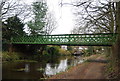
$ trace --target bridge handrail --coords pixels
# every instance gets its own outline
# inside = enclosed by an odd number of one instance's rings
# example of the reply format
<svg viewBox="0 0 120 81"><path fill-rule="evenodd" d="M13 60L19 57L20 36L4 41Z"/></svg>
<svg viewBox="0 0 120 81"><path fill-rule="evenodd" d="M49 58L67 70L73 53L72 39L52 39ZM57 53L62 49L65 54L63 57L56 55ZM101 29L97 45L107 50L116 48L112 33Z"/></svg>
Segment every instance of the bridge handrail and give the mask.
<svg viewBox="0 0 120 81"><path fill-rule="evenodd" d="M117 35L117 33L86 33L84 34L57 34L45 35L28 35L31 36L62 36L65 35L63 36L68 35ZM25 36L26 36L26 35L25 34Z"/></svg>

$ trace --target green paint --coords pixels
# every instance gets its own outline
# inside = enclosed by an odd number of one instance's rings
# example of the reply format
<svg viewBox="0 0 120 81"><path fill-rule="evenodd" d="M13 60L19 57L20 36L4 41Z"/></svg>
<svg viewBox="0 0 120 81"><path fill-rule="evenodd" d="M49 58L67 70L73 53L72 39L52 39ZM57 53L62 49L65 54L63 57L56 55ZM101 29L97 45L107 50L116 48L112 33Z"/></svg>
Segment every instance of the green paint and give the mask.
<svg viewBox="0 0 120 81"><path fill-rule="evenodd" d="M41 44L45 45L43 44L48 45L78 45L83 46L81 45L85 46L83 45L90 46L94 46L98 45L103 46L108 46L113 44L116 40L116 38L117 34L109 33L105 33L101 34L68 34L52 35L44 35L30 36L14 37L11 39L11 43L14 44Z"/></svg>

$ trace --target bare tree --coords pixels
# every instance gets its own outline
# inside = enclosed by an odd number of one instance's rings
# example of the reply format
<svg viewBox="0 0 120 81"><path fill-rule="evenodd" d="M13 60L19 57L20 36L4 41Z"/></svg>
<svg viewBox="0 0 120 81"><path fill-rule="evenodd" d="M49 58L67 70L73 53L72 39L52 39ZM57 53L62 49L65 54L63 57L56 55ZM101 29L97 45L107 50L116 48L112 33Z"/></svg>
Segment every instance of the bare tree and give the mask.
<svg viewBox="0 0 120 81"><path fill-rule="evenodd" d="M115 33L116 31L115 13L116 13L115 3L110 2L106 0L104 1L98 0L85 2L84 0L78 0L80 1L76 2L77 3L72 6L75 6L77 11L73 14L75 14L77 19L76 20L76 24L74 29L72 30L76 29L74 30L79 30L79 33L105 33L103 32L111 33L109 32Z"/></svg>
<svg viewBox="0 0 120 81"><path fill-rule="evenodd" d="M22 20L26 20L24 19L29 18L31 11L31 6L27 4L22 0L2 0L0 3L1 19L4 20L5 20L9 17L15 16L15 15L19 16Z"/></svg>
<svg viewBox="0 0 120 81"><path fill-rule="evenodd" d="M71 30L71 34L78 34L83 33L83 30L81 31L80 27L75 27Z"/></svg>
<svg viewBox="0 0 120 81"><path fill-rule="evenodd" d="M44 30L46 31L46 35L48 35L52 33L52 31L56 29L57 23L55 20L54 14L52 14L52 13L48 11L46 15L46 24Z"/></svg>

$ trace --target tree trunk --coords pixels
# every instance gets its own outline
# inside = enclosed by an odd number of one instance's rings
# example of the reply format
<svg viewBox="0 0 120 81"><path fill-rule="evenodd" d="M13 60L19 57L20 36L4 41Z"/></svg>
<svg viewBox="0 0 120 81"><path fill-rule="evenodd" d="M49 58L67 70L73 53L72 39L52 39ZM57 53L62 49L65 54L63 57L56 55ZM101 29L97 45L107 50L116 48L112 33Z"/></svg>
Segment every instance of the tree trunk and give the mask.
<svg viewBox="0 0 120 81"><path fill-rule="evenodd" d="M113 52L114 56L115 59L113 59L117 62L115 64L117 68L116 69L118 72L118 77L120 77L120 2L117 2L116 5L116 25L118 36L117 37L117 41L115 46L113 46L114 50L114 54Z"/></svg>

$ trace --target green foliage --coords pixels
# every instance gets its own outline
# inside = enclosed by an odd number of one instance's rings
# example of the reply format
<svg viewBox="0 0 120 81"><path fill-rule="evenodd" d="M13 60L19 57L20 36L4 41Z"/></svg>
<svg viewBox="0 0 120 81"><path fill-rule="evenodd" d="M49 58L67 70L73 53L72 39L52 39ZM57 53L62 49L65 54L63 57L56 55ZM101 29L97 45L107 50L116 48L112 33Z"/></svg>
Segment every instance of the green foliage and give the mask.
<svg viewBox="0 0 120 81"><path fill-rule="evenodd" d="M71 53L67 50L62 49L58 46L46 46L48 47L44 50L43 55L50 56L54 56L67 55L71 55Z"/></svg>
<svg viewBox="0 0 120 81"><path fill-rule="evenodd" d="M72 50L73 50L71 46L67 46L67 50L71 51Z"/></svg>
<svg viewBox="0 0 120 81"><path fill-rule="evenodd" d="M65 55L71 55L71 52L67 50L61 49L59 49L59 53L64 56Z"/></svg>
<svg viewBox="0 0 120 81"><path fill-rule="evenodd" d="M71 54L74 53L74 50L72 46L67 46L67 49Z"/></svg>
<svg viewBox="0 0 120 81"><path fill-rule="evenodd" d="M43 53L46 53L48 55L49 54L51 56L55 56L59 55L59 47L57 46L49 46L46 48L46 52Z"/></svg>
<svg viewBox="0 0 120 81"><path fill-rule="evenodd" d="M84 55L83 53L83 56L89 56L95 54L93 50L95 49L91 46L89 46L88 49L84 50L83 51Z"/></svg>
<svg viewBox="0 0 120 81"><path fill-rule="evenodd" d="M19 60L21 58L20 54L19 54L15 52L9 53L11 52L3 52L2 55L2 60L5 61L12 61Z"/></svg>
<svg viewBox="0 0 120 81"><path fill-rule="evenodd" d="M47 7L46 3L41 1L42 2L35 2L32 4L33 8L33 12L34 16L33 20L29 21L28 24L28 25L30 29L31 34L33 35L42 34L46 32L42 30L44 29L43 28L45 27L45 18L47 10Z"/></svg>
<svg viewBox="0 0 120 81"><path fill-rule="evenodd" d="M10 17L5 21L3 22L2 29L2 38L3 46L3 50L8 50L9 46L7 44L11 43L10 42L11 37L16 36L21 36L25 35L25 34L24 30L23 32L24 28L23 29L24 25L21 21L17 16L12 16L14 17Z"/></svg>
<svg viewBox="0 0 120 81"><path fill-rule="evenodd" d="M84 50L83 52L84 52L83 56L90 56L90 54L88 50Z"/></svg>
<svg viewBox="0 0 120 81"><path fill-rule="evenodd" d="M2 32L2 36L4 40L11 40L9 39L13 36L18 36L23 35L26 33L22 30L24 30L23 26L24 28L24 25L21 21L17 16L12 16L14 17L9 17L4 23L3 21Z"/></svg>
<svg viewBox="0 0 120 81"><path fill-rule="evenodd" d="M103 50L103 47L97 46L89 46L87 50L83 50L84 54L84 56L89 56L95 54L104 54L102 53L106 51Z"/></svg>
<svg viewBox="0 0 120 81"><path fill-rule="evenodd" d="M47 10L47 4L45 2L41 1L37 2L35 2L32 4L33 10L32 9L34 16L34 18L30 21L27 23L29 28L30 28L30 34L33 35L45 34L45 30L44 32L43 29L45 26L45 18ZM34 50L31 52L35 53L38 52L41 54L39 55L35 55L34 58L40 57L38 58L40 58L43 52L43 51L46 47L45 46L37 45L33 47L31 44L28 49L31 50L29 49Z"/></svg>

